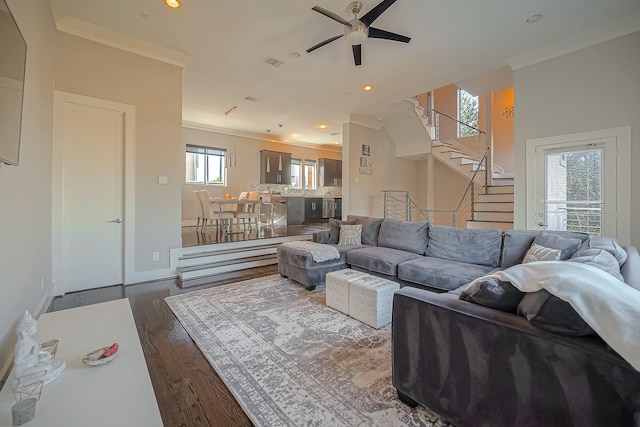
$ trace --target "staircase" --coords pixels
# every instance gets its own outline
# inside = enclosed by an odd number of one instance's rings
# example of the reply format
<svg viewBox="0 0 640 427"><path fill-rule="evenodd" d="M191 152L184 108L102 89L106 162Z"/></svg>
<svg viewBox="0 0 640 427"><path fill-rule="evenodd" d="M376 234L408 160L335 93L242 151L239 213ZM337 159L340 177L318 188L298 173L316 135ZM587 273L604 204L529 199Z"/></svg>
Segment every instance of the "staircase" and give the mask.
<svg viewBox="0 0 640 427"><path fill-rule="evenodd" d="M426 115L423 108L418 104L417 100L413 100L415 107L415 111L428 133L431 144L431 153L440 161L468 179L473 180L477 176L476 171L480 173L486 169L482 157L484 132L478 130L478 138L469 137L464 138L465 144L459 138L446 138L446 135L456 134L458 123L456 119L437 112L433 121ZM504 176L502 168L494 164L492 169L493 177L489 185L482 185L483 189L471 196L470 206L465 227L474 229L483 228L498 228L505 231L513 228L514 214L514 187L513 178ZM465 205L461 200L460 206Z"/></svg>

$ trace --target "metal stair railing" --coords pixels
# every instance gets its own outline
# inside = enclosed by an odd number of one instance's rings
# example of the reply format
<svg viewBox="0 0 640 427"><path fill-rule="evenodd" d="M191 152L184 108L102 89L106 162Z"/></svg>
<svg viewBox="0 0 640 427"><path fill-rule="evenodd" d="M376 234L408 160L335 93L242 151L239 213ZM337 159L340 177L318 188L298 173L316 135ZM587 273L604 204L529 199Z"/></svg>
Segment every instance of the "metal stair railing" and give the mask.
<svg viewBox="0 0 640 427"><path fill-rule="evenodd" d="M411 198L408 191L396 190L383 190L384 196L384 218L393 218L411 222L415 219L431 221L435 224L448 225L460 228L466 228L467 221L474 219L474 204L480 194L485 193L488 180L487 176L489 172L486 166L489 150L487 149L485 153L479 161L478 166L468 184L455 210L434 210L420 209Z"/></svg>

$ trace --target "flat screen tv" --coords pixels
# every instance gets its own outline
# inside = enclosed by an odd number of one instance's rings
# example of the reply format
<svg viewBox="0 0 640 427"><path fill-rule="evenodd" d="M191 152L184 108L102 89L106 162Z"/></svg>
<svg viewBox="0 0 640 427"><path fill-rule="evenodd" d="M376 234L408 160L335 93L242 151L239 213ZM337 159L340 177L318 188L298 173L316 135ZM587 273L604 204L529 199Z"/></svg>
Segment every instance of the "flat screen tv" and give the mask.
<svg viewBox="0 0 640 427"><path fill-rule="evenodd" d="M19 165L20 141L22 112L26 51L26 43L7 5L5 0L0 0L0 163Z"/></svg>

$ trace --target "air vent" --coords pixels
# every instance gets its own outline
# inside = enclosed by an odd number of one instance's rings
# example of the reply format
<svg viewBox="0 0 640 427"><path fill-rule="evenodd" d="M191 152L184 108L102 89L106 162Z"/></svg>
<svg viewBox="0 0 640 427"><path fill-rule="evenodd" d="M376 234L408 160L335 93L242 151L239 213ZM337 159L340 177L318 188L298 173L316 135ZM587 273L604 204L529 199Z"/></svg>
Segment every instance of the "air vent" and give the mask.
<svg viewBox="0 0 640 427"><path fill-rule="evenodd" d="M333 136L339 135L339 132L334 132L329 135Z"/></svg>
<svg viewBox="0 0 640 427"><path fill-rule="evenodd" d="M245 100L252 102L254 102L258 101L258 98L253 97L249 96L248 96L244 98L246 99Z"/></svg>
<svg viewBox="0 0 640 427"><path fill-rule="evenodd" d="M277 68L283 64L284 62L273 58L271 57L270 57L266 59L265 60L264 62L276 68Z"/></svg>

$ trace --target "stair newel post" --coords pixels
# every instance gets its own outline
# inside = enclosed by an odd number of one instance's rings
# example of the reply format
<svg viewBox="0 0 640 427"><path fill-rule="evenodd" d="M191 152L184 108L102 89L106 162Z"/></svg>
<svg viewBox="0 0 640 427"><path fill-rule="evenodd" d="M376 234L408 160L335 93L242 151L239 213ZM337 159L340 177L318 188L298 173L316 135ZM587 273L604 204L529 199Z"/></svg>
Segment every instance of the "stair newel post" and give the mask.
<svg viewBox="0 0 640 427"><path fill-rule="evenodd" d="M405 192L405 196L406 216L406 220L407 222L411 222L411 208L409 198L409 192Z"/></svg>
<svg viewBox="0 0 640 427"><path fill-rule="evenodd" d="M383 200L384 198L383 204L383 208L384 212L383 213L383 217L386 218L388 217L388 202L389 204L388 198L388 194L389 194L388 190L384 190L383 193L384 193Z"/></svg>
<svg viewBox="0 0 640 427"><path fill-rule="evenodd" d="M456 212L455 210L452 214L452 227L456 227Z"/></svg>
<svg viewBox="0 0 640 427"><path fill-rule="evenodd" d="M475 218L475 183L473 182L471 182L471 220L474 220Z"/></svg>

